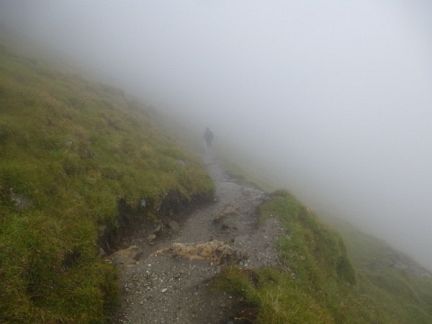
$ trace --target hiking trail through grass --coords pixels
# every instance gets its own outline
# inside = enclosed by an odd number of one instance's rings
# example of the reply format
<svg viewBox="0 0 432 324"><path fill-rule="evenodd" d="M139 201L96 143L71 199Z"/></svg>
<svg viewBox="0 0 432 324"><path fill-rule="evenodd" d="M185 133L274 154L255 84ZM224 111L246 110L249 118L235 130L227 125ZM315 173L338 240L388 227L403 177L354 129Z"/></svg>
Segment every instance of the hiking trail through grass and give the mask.
<svg viewBox="0 0 432 324"><path fill-rule="evenodd" d="M181 221L173 215L166 233L157 238L155 234L149 234L144 231L129 242L129 248L118 251L111 256L112 261L119 265L122 290L121 305L117 323L222 323L227 322L234 299L226 293L212 291L209 287L210 281L226 264L235 264L243 268L254 268L278 264L278 255L274 246L275 240L282 234L283 230L275 217L259 223L256 209L266 198L266 193L256 188L238 183L226 174L211 152L207 151L204 156L204 161L216 187L215 202L193 212Z"/></svg>

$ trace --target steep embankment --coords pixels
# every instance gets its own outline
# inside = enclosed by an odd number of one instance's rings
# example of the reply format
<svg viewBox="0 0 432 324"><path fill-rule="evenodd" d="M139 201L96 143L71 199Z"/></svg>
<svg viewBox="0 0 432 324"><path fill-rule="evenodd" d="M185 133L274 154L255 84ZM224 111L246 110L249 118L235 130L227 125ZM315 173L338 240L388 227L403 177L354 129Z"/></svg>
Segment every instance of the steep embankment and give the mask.
<svg viewBox="0 0 432 324"><path fill-rule="evenodd" d="M21 58L9 53L3 48L0 53L0 322L71 322L75 323L100 322L107 318L116 300L116 277L113 266L102 261L100 245L106 250L120 228L141 219L157 219L161 214L180 209L194 201L211 197L212 184L199 163L177 147L172 140L162 134L153 119L153 113L130 101L120 91L47 69L38 62Z"/></svg>

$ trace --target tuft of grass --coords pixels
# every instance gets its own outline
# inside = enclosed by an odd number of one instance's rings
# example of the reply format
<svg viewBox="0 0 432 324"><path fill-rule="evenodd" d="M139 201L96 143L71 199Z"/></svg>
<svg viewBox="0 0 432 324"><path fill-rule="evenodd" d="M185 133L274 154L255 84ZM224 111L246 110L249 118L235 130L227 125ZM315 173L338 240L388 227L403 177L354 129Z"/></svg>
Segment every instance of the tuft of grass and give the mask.
<svg viewBox="0 0 432 324"><path fill-rule="evenodd" d="M247 271L235 267L224 269L221 274L217 276L213 284L213 288L224 291L235 297L238 302L233 317L234 321L240 323L276 323L280 324L291 323L333 323L331 315L328 310L324 307L309 293L301 287L289 276L279 269L266 268L255 271L251 270Z"/></svg>
<svg viewBox="0 0 432 324"><path fill-rule="evenodd" d="M263 218L274 216L278 217L281 221L287 233L287 234L280 239L278 244L282 259L286 266L293 270L295 275L301 279L307 281L318 289L326 280L335 278L337 280L349 284L356 284L355 272L347 256L344 244L340 236L318 221L317 217L308 209L304 206L292 195L284 191L277 191L272 194L271 200L260 206L259 212Z"/></svg>
<svg viewBox="0 0 432 324"><path fill-rule="evenodd" d="M161 132L153 112L127 99L121 91L85 81L78 77L56 72L3 50L0 56L0 322L41 323L98 323L107 321L116 304L117 287L115 269L100 258L98 243L105 228L115 232L121 224L119 218L119 201L127 206L134 218L157 217L166 197L174 193L183 206L212 195L213 184L196 158L180 149L173 139ZM139 205L143 198L146 202L145 209Z"/></svg>

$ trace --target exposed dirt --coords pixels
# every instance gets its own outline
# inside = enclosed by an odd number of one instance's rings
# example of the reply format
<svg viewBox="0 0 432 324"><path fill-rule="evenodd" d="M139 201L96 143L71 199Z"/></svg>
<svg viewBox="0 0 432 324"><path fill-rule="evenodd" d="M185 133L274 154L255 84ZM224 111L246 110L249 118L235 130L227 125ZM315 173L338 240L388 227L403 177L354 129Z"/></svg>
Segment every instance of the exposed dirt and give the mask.
<svg viewBox="0 0 432 324"><path fill-rule="evenodd" d="M132 240L129 248L118 251L111 256L111 260L119 266L122 287L121 310L117 319L117 323L228 323L227 317L233 304L232 297L222 293L215 293L208 290L209 281L227 264L236 264L244 268L254 268L278 263L278 258L274 246L275 240L283 232L276 219L272 218L263 223L258 222L256 211L257 206L266 198L266 194L258 189L239 184L225 174L215 159L207 152L205 159L208 170L216 185L216 199L214 203L191 214L184 220L170 221L150 234L143 232Z"/></svg>

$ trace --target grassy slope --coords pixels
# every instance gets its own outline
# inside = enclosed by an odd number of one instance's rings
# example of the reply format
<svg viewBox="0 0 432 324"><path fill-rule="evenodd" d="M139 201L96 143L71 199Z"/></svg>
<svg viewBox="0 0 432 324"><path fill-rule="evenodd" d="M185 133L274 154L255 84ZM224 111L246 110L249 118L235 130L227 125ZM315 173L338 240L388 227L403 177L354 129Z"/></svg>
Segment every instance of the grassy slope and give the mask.
<svg viewBox="0 0 432 324"><path fill-rule="evenodd" d="M162 134L152 120L152 113L127 100L121 92L68 75L51 71L34 62L14 56L2 49L0 55L0 322L103 322L115 302L116 289L114 269L99 258L97 242L101 228L114 229L118 226L118 200L123 199L140 217L157 217L157 212L167 193L175 192L185 203L199 196L208 196L212 191L212 183L198 163L174 144L172 140ZM139 202L144 198L147 204L145 208L139 208Z"/></svg>
<svg viewBox="0 0 432 324"><path fill-rule="evenodd" d="M432 323L432 288L430 279L414 277L400 271L387 269L380 271L373 269L366 271L357 263L370 257L371 249L375 251L383 248L365 243L361 237L359 242L353 242L353 246L364 244L368 245L355 260L353 268L348 257L344 243L339 235L322 225L313 214L292 196L284 192L277 192L261 206L259 211L262 217L279 217L288 234L280 239L278 245L283 265L277 268L264 268L253 272L232 268L226 270L216 281L216 286L235 294L243 300L237 317L260 323ZM350 242L348 251L352 253L353 249Z"/></svg>
<svg viewBox="0 0 432 324"><path fill-rule="evenodd" d="M348 223L335 219L326 219L341 235L346 243L348 252L357 270L358 275L362 282L359 288L360 293L367 294L385 312L390 316L391 322L410 323L432 323L432 278L430 273L408 257L393 249L384 242L361 232Z"/></svg>

